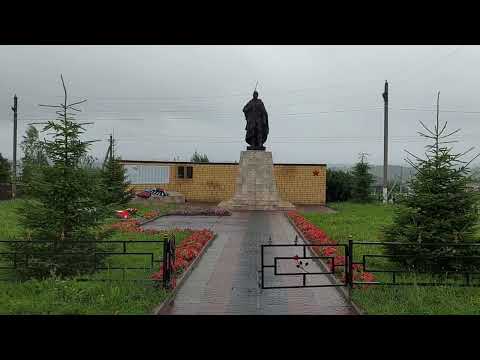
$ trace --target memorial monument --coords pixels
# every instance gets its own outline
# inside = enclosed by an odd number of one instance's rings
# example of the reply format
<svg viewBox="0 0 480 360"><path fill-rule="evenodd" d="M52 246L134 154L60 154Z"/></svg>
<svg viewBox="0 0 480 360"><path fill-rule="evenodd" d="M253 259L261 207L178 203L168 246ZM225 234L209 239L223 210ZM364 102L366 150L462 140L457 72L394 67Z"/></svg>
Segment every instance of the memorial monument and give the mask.
<svg viewBox="0 0 480 360"><path fill-rule="evenodd" d="M234 210L289 210L295 208L291 203L281 200L278 192L274 175L272 153L265 151L264 143L266 142L269 131L268 114L262 101L258 97L258 92L255 90L253 94L253 98L244 106L243 111L246 122L246 133L245 140L249 145L246 151L242 151L240 155L239 170L239 175L236 181L235 196L230 200L221 202L218 206Z"/></svg>

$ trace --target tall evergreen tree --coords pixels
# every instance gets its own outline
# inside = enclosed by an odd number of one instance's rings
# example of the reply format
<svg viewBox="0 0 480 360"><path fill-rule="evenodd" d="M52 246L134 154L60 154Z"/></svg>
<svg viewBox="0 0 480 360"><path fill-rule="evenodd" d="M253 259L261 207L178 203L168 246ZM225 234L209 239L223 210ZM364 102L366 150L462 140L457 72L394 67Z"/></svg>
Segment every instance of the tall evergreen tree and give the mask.
<svg viewBox="0 0 480 360"><path fill-rule="evenodd" d="M448 144L454 142L447 139L461 129L446 133L447 122L440 128L438 120L438 103L437 106L437 121L433 131L420 122L426 133L418 132L421 136L432 141L426 148L425 158L421 158L408 152L415 160L407 160L417 171L417 176L410 180L410 192L401 198L400 205L395 214L393 223L384 229L384 240L391 242L404 242L413 244L402 246L388 246L388 252L392 255L411 255L396 259L403 264L426 270L442 271L457 270L463 268L475 267L475 259L459 259L451 256L464 255L480 255L479 251L467 246L457 247L442 244L449 243L472 243L478 241L475 230L478 220L477 206L478 196L469 188L470 176L468 166L473 159L467 162L461 158L474 148L462 153L456 154ZM436 245L423 245L430 243Z"/></svg>
<svg viewBox="0 0 480 360"><path fill-rule="evenodd" d="M68 104L66 87L61 76L65 96L63 105L49 107L60 108L58 119L47 122L42 130L51 134L51 140L45 140L45 151L50 164L40 167L39 176L32 179L34 192L20 209L21 221L27 239L33 240L33 244L28 242L11 244L15 251L24 255L17 257L18 274L23 278L43 278L54 274L58 276L69 276L94 271L95 245L84 242L102 238L106 233L101 232L100 228L106 212L95 195L99 193L98 182L92 180L91 173L81 166L81 159L86 155L91 141L82 141L81 136L85 131L84 124L76 122L70 112L79 110L74 107L84 101ZM103 258L97 257L100 262Z"/></svg>
<svg viewBox="0 0 480 360"><path fill-rule="evenodd" d="M9 183L11 180L11 167L7 159L3 157L1 153L0 154L0 183Z"/></svg>
<svg viewBox="0 0 480 360"><path fill-rule="evenodd" d="M371 192L372 187L374 180L373 175L369 172L370 166L366 160L366 154L361 154L360 160L354 167L352 173L353 179L352 194L352 198L354 201L364 203L372 201L373 199Z"/></svg>

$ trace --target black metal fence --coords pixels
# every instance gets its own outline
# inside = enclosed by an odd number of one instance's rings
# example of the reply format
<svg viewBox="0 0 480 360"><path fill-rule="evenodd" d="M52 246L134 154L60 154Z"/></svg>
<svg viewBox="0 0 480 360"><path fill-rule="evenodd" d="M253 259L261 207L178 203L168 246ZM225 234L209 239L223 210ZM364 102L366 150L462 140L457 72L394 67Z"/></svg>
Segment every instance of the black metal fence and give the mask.
<svg viewBox="0 0 480 360"><path fill-rule="evenodd" d="M29 268L31 258L45 257L64 256L87 255L91 270L89 276L75 278L80 281L161 281L149 276L156 272L160 271L162 275L161 280L163 288L168 289L174 288L175 278L174 264L175 260L175 234L165 234L162 240L120 240L98 241L56 241L16 240L0 240L0 245L2 249L9 244L16 244L25 246L47 244L53 245L51 252L42 252L38 254L34 252L12 250L11 246L7 251L0 251L0 270L4 276L0 277L0 281L13 281L17 278L16 274L20 266ZM123 265L103 264L98 259L107 259L114 256L125 257L131 259ZM148 244L153 249L136 251L132 248ZM138 274L138 271L148 276L140 278L131 277L131 273ZM138 266L133 259L143 258L143 266ZM87 245L81 251L75 250L74 245ZM105 251L101 249L103 245L115 249ZM72 244L72 250L68 249L68 244ZM120 271L121 277L116 276Z"/></svg>
<svg viewBox="0 0 480 360"><path fill-rule="evenodd" d="M362 261L349 261L349 268L347 274L348 284L353 287L356 285L391 285L396 286L400 285L433 286L467 286L476 287L480 286L480 282L474 282L479 279L480 271L476 271L472 265L472 270L449 270L441 271L423 270L412 267L402 266L398 260L402 260L413 259L419 255L414 250L409 253L390 255L385 253L384 249L388 247L393 248L397 247L402 248L444 248L448 247L453 248L466 248L477 249L480 253L480 244L473 243L469 244L461 243L425 243L419 244L400 242L358 242L350 240L348 244L348 253L351 259L355 259L355 256L361 248L361 252L357 257ZM358 281L353 278L354 271L353 269L354 265L359 265L363 272L366 272L381 276L386 274L390 279L383 278L372 281ZM478 261L477 266L480 270L480 256L452 255L435 257L438 260L447 259L456 261L461 264L466 260L473 262ZM388 267L373 266L370 264L373 259L388 259ZM380 249L377 251L371 251L371 249ZM364 253L367 248L369 253ZM429 281L434 278L437 281Z"/></svg>
<svg viewBox="0 0 480 360"><path fill-rule="evenodd" d="M476 249L480 254L480 244L450 243L425 243L419 244L399 242L359 242L351 240L346 244L298 244L296 240L293 244L261 244L261 278L259 286L263 289L308 288L323 287L339 287L344 286L350 289L363 286L380 285L403 286L445 286L480 287L480 256L472 255L448 255L435 257L436 260L448 259L457 261L460 265L468 260L472 266L467 270L461 267L457 270L423 270L419 268L404 266L400 260L417 258L419 254L414 250L420 248L469 248ZM410 253L394 254L388 254L383 250L388 247L392 248L400 247L413 249ZM296 264L296 271L281 271L279 263L286 260ZM326 247L335 248L335 253L331 255L317 256L313 250ZM283 279L287 277L300 279L294 284L272 284L276 277ZM317 275L327 275L330 281L315 285L309 278ZM371 280L359 279L357 274L371 273L376 278ZM321 271L309 271L308 264L313 261L318 264ZM281 254L281 249L292 249L293 253L286 255ZM269 249L273 253L269 256L265 255ZM382 264L378 259L385 260Z"/></svg>
<svg viewBox="0 0 480 360"><path fill-rule="evenodd" d="M265 244L261 245L261 289L268 289L305 288L313 288L343 286L347 286L346 278L326 283L314 283L315 276L322 275L327 275L334 276L337 272L337 268L341 268L345 273L349 271L347 262L341 263L336 263L335 259L336 255L326 256L319 256L315 254L314 249L324 247L333 247L337 249L342 250L344 254L348 254L348 246L344 244L299 244L295 242L294 244ZM271 277L282 276L297 277L302 281L296 285L272 285L266 284L266 269L273 269L273 273ZM266 253L270 250L279 253L281 249L301 249L301 251L293 255L285 256L272 254L272 256L267 258ZM282 272L280 268L280 262L286 260L291 260L295 265L296 271L287 270L286 272ZM312 262L320 266L320 271L309 271L308 268Z"/></svg>

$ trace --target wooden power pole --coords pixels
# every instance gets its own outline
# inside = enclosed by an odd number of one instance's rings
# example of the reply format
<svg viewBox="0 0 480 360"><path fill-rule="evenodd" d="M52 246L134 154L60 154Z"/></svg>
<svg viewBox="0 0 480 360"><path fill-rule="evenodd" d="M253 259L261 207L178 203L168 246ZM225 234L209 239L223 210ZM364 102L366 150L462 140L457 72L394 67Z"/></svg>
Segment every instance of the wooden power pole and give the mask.
<svg viewBox="0 0 480 360"><path fill-rule="evenodd" d="M388 175L388 83L389 82L385 81L385 85L384 92L382 95L384 100L384 158L383 181L383 203L388 203L388 191L387 187Z"/></svg>
<svg viewBox="0 0 480 360"><path fill-rule="evenodd" d="M111 133L110 135L109 142L109 146L103 163L102 168L104 168L107 162L107 160L111 160L113 156L113 137Z"/></svg>
<svg viewBox="0 0 480 360"><path fill-rule="evenodd" d="M17 114L18 108L17 101L17 97L18 96L14 95L14 105L12 108L12 110L14 114L14 121L13 142L13 150L12 183L12 199L16 199L16 192L17 170L17 163L16 159L17 155Z"/></svg>
<svg viewBox="0 0 480 360"><path fill-rule="evenodd" d="M110 138L110 147L109 145L110 151L110 160L112 161L114 157L114 143L113 136L111 133Z"/></svg>

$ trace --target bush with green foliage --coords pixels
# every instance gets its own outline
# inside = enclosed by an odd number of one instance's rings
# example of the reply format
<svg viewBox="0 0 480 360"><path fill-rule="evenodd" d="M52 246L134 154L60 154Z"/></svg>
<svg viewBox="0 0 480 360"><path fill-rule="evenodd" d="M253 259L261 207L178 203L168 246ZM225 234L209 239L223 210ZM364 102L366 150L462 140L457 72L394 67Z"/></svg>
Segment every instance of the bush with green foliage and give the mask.
<svg viewBox="0 0 480 360"><path fill-rule="evenodd" d="M343 201L347 201L351 199L352 195L352 186L353 180L352 175L349 171L327 169L326 176L326 194L327 202Z"/></svg>
<svg viewBox="0 0 480 360"><path fill-rule="evenodd" d="M103 188L103 193L102 198L104 205L126 205L134 197L134 193L132 189L130 189L130 183L127 179L126 169L124 167L121 163L119 158L110 157L107 161L104 168L101 173Z"/></svg>
<svg viewBox="0 0 480 360"><path fill-rule="evenodd" d="M22 182L24 185L24 190L26 194L29 194L31 189L31 182L32 178L36 177L36 173L38 173L40 167L48 164L48 160L45 151L43 142L39 140L39 131L31 124L27 129L22 141L21 145L24 155L22 159Z"/></svg>
<svg viewBox="0 0 480 360"><path fill-rule="evenodd" d="M206 154L201 154L196 151L195 152L192 156L190 161L193 162L197 162L208 163L209 161L209 160Z"/></svg>
<svg viewBox="0 0 480 360"><path fill-rule="evenodd" d="M0 183L10 183L11 179L11 168L9 163L7 159L3 157L1 153L0 154Z"/></svg>
<svg viewBox="0 0 480 360"><path fill-rule="evenodd" d="M479 263L473 258L460 260L457 256L479 256L480 252L473 247L463 246L459 247L443 245L447 243L465 244L476 243L478 240L474 231L478 221L477 203L478 199L477 194L469 189L470 178L468 166L470 162L461 161L462 156L466 154L454 154L445 139L457 131L445 135L446 124L439 130L437 117L437 123L433 131L429 129L421 122L427 133L419 133L424 137L431 139L433 143L427 146L426 158L422 159L410 153L417 161L407 160L417 171L417 176L410 181L410 191L401 198L399 207L395 214L393 224L385 228L383 234L384 240L390 242L403 242L411 244L402 246L388 246L387 250L390 255L398 256L397 261L406 266L429 271L447 271L476 268ZM431 242L436 245L424 245Z"/></svg>
<svg viewBox="0 0 480 360"><path fill-rule="evenodd" d="M93 174L81 166L81 159L85 157L91 142L82 140L81 135L85 132L84 127L85 123L78 123L69 114L77 103L67 104L67 93L64 84L65 100L59 107L59 118L47 122L43 130L51 135L50 139L45 141L44 149L49 163L40 167L38 173L31 181L32 187L30 198L19 207L20 222L24 231L24 238L33 241L8 244L16 254L18 275L23 279L30 278L45 278L53 275L63 277L92 272L96 249L96 245L84 241L100 240L109 234L100 229L107 212L96 196L100 191L99 187L100 183ZM97 255L97 264L102 264L103 257Z"/></svg>
<svg viewBox="0 0 480 360"><path fill-rule="evenodd" d="M352 173L352 199L357 202L363 203L367 203L373 201L372 192L372 186L374 182L374 176L369 172L370 166L365 159L365 154L362 154L360 160L354 167Z"/></svg>

